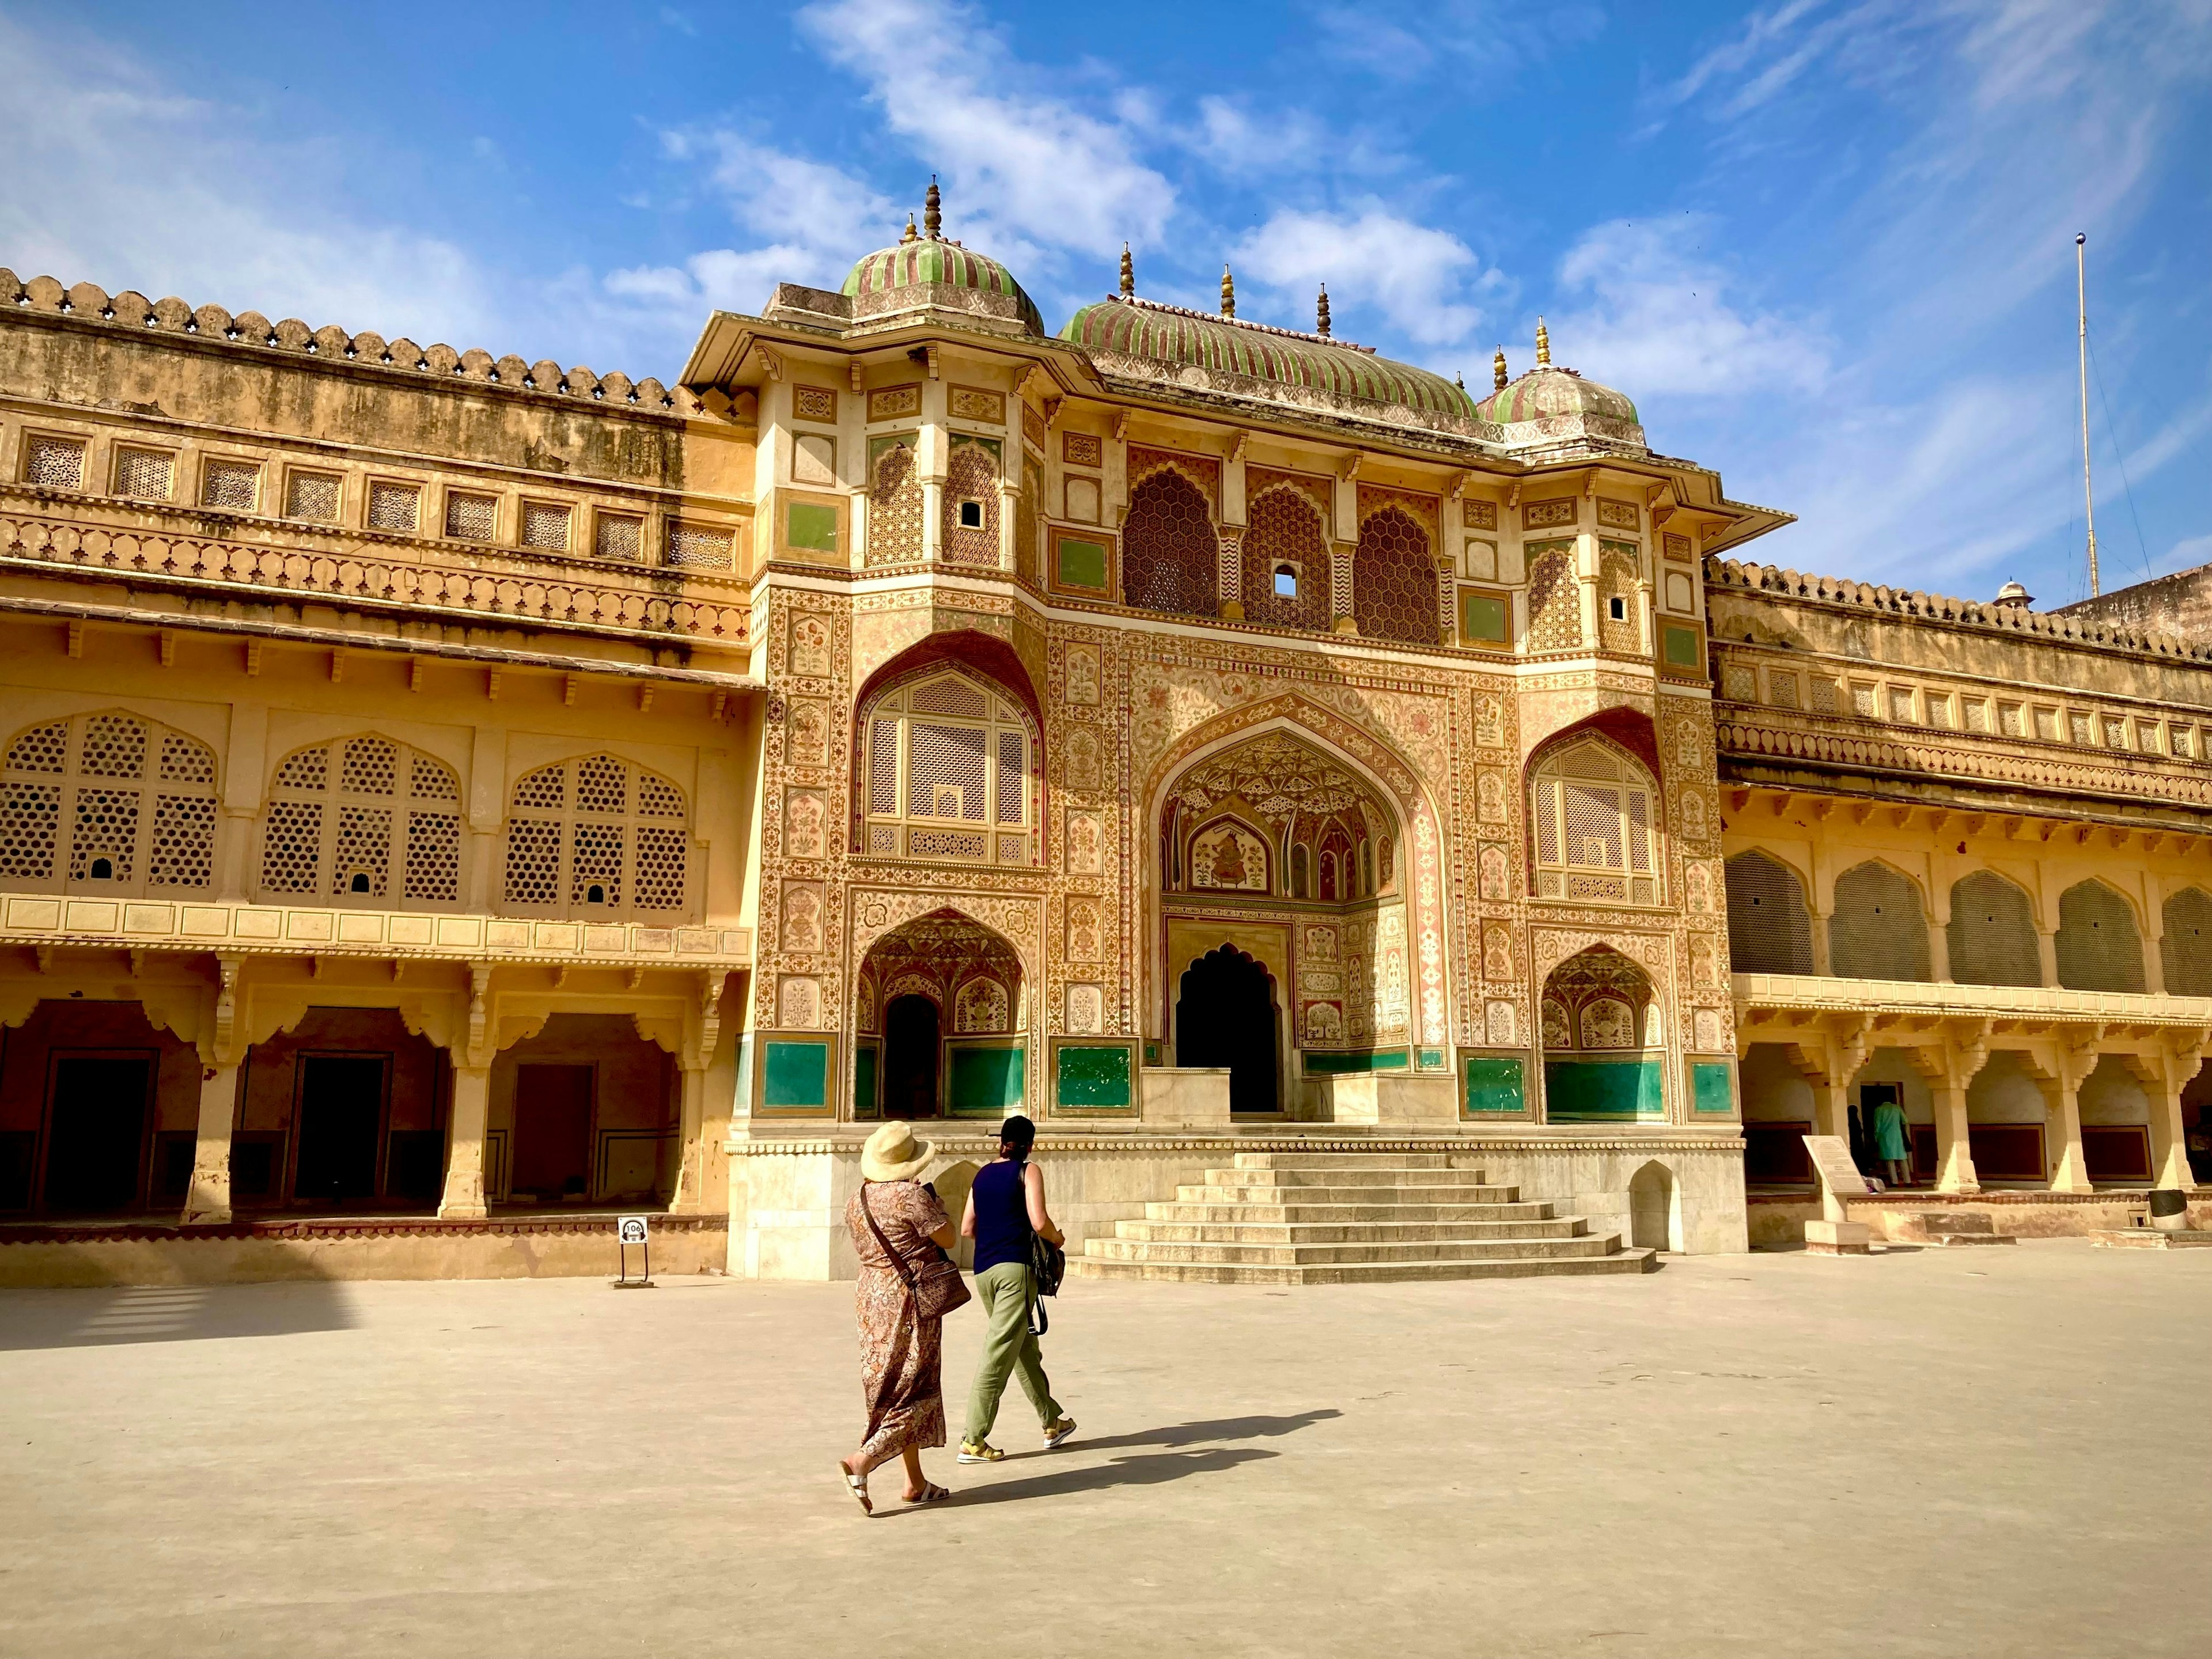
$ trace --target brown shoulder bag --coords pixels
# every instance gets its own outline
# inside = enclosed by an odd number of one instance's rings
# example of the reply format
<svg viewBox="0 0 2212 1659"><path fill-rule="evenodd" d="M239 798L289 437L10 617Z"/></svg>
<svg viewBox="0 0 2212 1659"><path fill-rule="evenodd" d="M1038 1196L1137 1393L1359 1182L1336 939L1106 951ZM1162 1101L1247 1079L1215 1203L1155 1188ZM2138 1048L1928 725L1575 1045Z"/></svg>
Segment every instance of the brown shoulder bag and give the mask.
<svg viewBox="0 0 2212 1659"><path fill-rule="evenodd" d="M918 1273L908 1267L901 1255L891 1248L872 1214L865 1185L860 1196L864 1216L882 1251L914 1298L921 1316L940 1318L969 1301L973 1296L955 1261L933 1243L937 1259L925 1265Z"/></svg>

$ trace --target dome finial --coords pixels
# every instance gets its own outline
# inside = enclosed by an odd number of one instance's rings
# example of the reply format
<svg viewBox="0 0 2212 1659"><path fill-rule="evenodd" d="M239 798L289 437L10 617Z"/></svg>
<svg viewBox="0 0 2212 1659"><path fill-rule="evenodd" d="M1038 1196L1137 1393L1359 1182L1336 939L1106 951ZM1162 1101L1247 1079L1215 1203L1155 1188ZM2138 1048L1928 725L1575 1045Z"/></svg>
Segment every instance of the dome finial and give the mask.
<svg viewBox="0 0 2212 1659"><path fill-rule="evenodd" d="M1463 392L1465 389L1463 373L1455 371L1455 384L1457 388Z"/></svg>
<svg viewBox="0 0 2212 1659"><path fill-rule="evenodd" d="M1494 390L1504 390L1509 383L1509 372L1505 356L1501 343L1495 351L1492 363Z"/></svg>
<svg viewBox="0 0 2212 1659"><path fill-rule="evenodd" d="M1535 358L1537 368L1547 368L1552 366L1549 336L1543 319L1540 315L1535 334Z"/></svg>
<svg viewBox="0 0 2212 1659"><path fill-rule="evenodd" d="M1329 302L1325 283L1320 286L1317 301L1316 323L1316 332L1324 337L1331 336L1331 319Z"/></svg>
<svg viewBox="0 0 2212 1659"><path fill-rule="evenodd" d="M1129 245L1126 240L1120 258L1119 277L1119 292L1124 297L1133 297L1135 293L1133 274L1133 264Z"/></svg>
<svg viewBox="0 0 2212 1659"><path fill-rule="evenodd" d="M1236 306L1233 277L1229 266L1225 262L1220 288L1221 316L1232 319L1236 314Z"/></svg>
<svg viewBox="0 0 2212 1659"><path fill-rule="evenodd" d="M914 215L910 212L901 240L902 245L913 243L919 239Z"/></svg>
<svg viewBox="0 0 2212 1659"><path fill-rule="evenodd" d="M931 182L926 193L923 221L924 233L928 240L941 240L941 198L936 175L933 174Z"/></svg>

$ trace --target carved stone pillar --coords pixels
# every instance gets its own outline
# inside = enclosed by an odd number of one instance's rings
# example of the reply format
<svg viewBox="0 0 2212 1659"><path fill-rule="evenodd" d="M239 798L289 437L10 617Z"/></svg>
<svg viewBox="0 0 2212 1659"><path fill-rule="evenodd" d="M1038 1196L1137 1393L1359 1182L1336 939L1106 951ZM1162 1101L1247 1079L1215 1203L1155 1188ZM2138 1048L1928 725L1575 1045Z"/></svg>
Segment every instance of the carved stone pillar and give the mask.
<svg viewBox="0 0 2212 1659"><path fill-rule="evenodd" d="M1218 532L1218 550L1217 567L1217 607L1219 616L1227 620L1243 620L1245 613L1242 602L1243 581L1243 557L1242 543L1246 531L1241 526L1222 526Z"/></svg>
<svg viewBox="0 0 2212 1659"><path fill-rule="evenodd" d="M488 1214L484 1185L484 1145L488 1127L489 1066L456 1065L453 1068L448 1150L445 1184L438 1214L442 1218L480 1218Z"/></svg>
<svg viewBox="0 0 2212 1659"><path fill-rule="evenodd" d="M239 957L218 957L218 982L210 994L212 1006L198 1044L202 1075L193 1166L181 1218L184 1224L223 1224L232 1220L231 1155L238 1096L239 1073L245 1048L236 1020Z"/></svg>
<svg viewBox="0 0 2212 1659"><path fill-rule="evenodd" d="M2079 1089L2100 1059L2094 1046L2061 1047L2057 1053L2057 1073L2044 1086L2046 1100L2046 1126L2057 1149L2048 1176L2050 1188L2054 1191L2086 1193L2094 1189L2086 1170L2079 1102Z"/></svg>
<svg viewBox="0 0 2212 1659"><path fill-rule="evenodd" d="M446 1179L438 1213L441 1217L481 1218L487 1214L484 1175L484 1146L488 1127L489 1072L497 1039L487 997L492 969L487 963L472 963L465 1028L452 1051L453 1071Z"/></svg>
<svg viewBox="0 0 2212 1659"><path fill-rule="evenodd" d="M1339 540L1330 544L1332 631L1341 634L1355 634L1358 628L1353 617L1353 545Z"/></svg>

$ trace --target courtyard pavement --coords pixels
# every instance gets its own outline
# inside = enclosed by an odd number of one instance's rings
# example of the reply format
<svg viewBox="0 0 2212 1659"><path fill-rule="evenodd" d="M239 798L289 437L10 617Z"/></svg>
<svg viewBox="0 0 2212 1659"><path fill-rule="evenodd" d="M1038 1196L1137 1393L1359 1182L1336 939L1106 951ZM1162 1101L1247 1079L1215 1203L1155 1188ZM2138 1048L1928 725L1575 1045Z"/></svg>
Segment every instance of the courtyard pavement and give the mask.
<svg viewBox="0 0 2212 1659"><path fill-rule="evenodd" d="M1084 1659L1094 1655L2118 1656L2203 1655L2212 1638L2212 1252L2114 1252L2057 1241L1838 1261L1788 1255L1672 1260L1650 1277L1265 1290L1072 1282L1055 1306L1047 1361L1080 1436L1048 1455L1017 1389L1000 1418L1007 1462L981 1469L927 1455L952 1504L902 1510L895 1468L878 1474L878 1517L865 1521L833 1471L862 1422L848 1287L688 1279L630 1294L576 1280L0 1292L0 1653L12 1656L276 1656L962 1655ZM955 1437L981 1324L972 1307L948 1323L947 1400Z"/></svg>

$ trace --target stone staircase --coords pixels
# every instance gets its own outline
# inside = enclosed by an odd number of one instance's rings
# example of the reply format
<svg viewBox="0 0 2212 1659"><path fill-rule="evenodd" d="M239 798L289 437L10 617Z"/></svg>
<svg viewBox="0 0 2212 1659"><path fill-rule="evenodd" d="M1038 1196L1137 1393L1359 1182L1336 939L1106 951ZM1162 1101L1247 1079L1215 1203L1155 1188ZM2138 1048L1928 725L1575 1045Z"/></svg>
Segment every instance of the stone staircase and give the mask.
<svg viewBox="0 0 2212 1659"><path fill-rule="evenodd" d="M1271 1285L1630 1273L1645 1272L1656 1252L1622 1249L1618 1234L1595 1235L1584 1218L1557 1215L1551 1201L1521 1200L1517 1188L1486 1184L1483 1172L1450 1167L1444 1153L1366 1154L1237 1153L1233 1168L1206 1170L1200 1183L1179 1186L1174 1201L1146 1203L1145 1219L1115 1222L1114 1237L1092 1237L1069 1262L1070 1274L1088 1278Z"/></svg>

